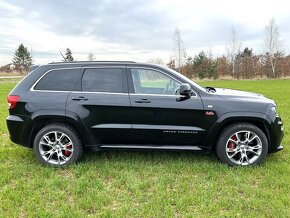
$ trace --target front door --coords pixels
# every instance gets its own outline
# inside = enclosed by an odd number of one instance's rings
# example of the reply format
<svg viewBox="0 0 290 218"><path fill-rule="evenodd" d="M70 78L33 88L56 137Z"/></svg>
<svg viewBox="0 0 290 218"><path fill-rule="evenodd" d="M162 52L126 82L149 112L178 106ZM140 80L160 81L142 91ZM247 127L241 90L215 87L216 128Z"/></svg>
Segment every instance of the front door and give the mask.
<svg viewBox="0 0 290 218"><path fill-rule="evenodd" d="M128 72L130 91L130 98L132 110L132 128L133 126L132 139L134 144L175 145L201 145L204 134L204 126L203 105L200 97L195 93L188 99L184 99L179 94L180 81L172 77L167 73L156 69L146 68L131 68Z"/></svg>

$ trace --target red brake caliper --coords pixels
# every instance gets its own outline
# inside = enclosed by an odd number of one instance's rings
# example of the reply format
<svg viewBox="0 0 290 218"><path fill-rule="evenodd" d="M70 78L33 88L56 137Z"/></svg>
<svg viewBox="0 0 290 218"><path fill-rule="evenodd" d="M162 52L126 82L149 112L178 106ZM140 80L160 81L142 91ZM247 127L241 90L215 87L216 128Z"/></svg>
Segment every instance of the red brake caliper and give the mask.
<svg viewBox="0 0 290 218"><path fill-rule="evenodd" d="M64 155L68 157L71 153L70 151L66 150L64 151ZM66 148L68 149L73 147L71 145L67 145Z"/></svg>
<svg viewBox="0 0 290 218"><path fill-rule="evenodd" d="M234 142L232 142L237 140L237 138L235 135L230 138L233 140L233 141L229 141L228 146L228 148L231 150L229 151L233 151L236 145Z"/></svg>

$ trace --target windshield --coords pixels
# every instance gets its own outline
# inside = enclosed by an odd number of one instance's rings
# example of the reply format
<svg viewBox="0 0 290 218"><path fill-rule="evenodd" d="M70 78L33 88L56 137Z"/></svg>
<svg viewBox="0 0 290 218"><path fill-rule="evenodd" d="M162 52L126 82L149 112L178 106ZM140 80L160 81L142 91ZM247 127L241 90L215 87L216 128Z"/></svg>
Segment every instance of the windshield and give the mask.
<svg viewBox="0 0 290 218"><path fill-rule="evenodd" d="M181 74L176 71L166 67L167 70L174 74L179 76L180 77L188 83L199 89L203 91L206 91L206 89L198 84L194 82L185 76Z"/></svg>

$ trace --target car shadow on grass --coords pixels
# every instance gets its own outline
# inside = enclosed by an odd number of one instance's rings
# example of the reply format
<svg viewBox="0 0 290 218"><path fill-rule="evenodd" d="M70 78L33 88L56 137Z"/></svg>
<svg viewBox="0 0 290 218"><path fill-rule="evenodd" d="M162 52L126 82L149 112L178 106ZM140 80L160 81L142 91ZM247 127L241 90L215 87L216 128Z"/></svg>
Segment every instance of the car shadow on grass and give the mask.
<svg viewBox="0 0 290 218"><path fill-rule="evenodd" d="M215 154L213 153L206 154L204 153L198 153L190 151L130 151L126 150L120 151L112 150L105 150L107 151L90 152L85 152L84 156L81 161L81 163L100 162L104 161L107 162L127 162L133 164L140 164L140 163L144 164L165 163L163 164L170 163L174 163L181 162L194 164L192 163L220 163Z"/></svg>

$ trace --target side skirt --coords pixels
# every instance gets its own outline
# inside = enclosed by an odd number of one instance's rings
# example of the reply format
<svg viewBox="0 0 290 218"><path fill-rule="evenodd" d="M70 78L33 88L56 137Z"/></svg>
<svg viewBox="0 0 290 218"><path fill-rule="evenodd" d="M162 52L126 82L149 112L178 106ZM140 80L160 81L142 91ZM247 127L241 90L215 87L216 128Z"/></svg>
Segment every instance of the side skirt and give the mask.
<svg viewBox="0 0 290 218"><path fill-rule="evenodd" d="M194 146L165 145L133 145L113 144L105 144L103 145L85 145L86 149L93 151L112 150L133 150L137 151L140 150L144 150L169 151L189 151L201 153L210 153L211 149L206 147Z"/></svg>
<svg viewBox="0 0 290 218"><path fill-rule="evenodd" d="M132 149L137 150L141 149L158 150L184 150L197 151L201 151L202 149L197 146L182 146L164 145L163 146L157 145L101 145L100 148L105 149Z"/></svg>
<svg viewBox="0 0 290 218"><path fill-rule="evenodd" d="M190 152L199 153L203 153L208 154L212 152L212 149L207 147L191 146L178 146L166 145L162 146L158 145L124 145L116 144L111 145L107 144L108 145L85 145L85 149L95 152L104 151L110 151L114 150L125 151L182 151L186 152L186 151Z"/></svg>

